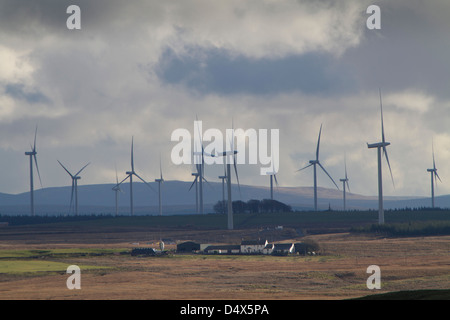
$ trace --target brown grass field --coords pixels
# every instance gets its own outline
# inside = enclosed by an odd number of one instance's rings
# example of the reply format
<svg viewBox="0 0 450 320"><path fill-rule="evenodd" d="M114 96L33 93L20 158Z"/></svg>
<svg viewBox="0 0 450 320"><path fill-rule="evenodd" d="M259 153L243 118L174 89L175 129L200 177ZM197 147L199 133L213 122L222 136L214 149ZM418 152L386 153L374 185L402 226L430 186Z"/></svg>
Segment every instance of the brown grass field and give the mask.
<svg viewBox="0 0 450 320"><path fill-rule="evenodd" d="M338 300L402 290L437 289L450 289L450 236L406 238L383 238L342 233L310 235L302 238L289 239L292 230L286 229L266 235L273 240L302 242L305 238L315 240L320 246L320 256L288 256L284 257L268 256L177 254L173 253L157 257L136 257L129 254L130 249L139 246L156 246L159 238L170 238L176 241L193 240L209 243L239 243L242 238L261 236L260 230L252 229L228 231L224 230L152 230L138 229L95 232L91 230L43 230L38 227L18 227L0 229L0 299L23 300L151 300L155 299L178 300ZM81 268L81 290L69 290L66 286L66 281L69 276L64 270L2 273L1 268L12 261L24 266L34 261L55 262L72 265L104 267L95 269ZM23 250L66 250L71 248L80 250L101 249L118 249L116 253L100 255L57 255L14 258L2 253ZM369 290L365 284L370 275L366 271L369 265L378 265L381 269L381 290ZM175 249L173 245L166 245L166 249Z"/></svg>

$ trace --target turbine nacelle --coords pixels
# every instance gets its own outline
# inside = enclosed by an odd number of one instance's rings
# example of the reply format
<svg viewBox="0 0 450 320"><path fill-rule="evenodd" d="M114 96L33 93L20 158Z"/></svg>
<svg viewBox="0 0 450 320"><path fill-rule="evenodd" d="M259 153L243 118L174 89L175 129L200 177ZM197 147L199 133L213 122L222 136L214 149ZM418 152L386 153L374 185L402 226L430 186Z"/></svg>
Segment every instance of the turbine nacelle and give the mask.
<svg viewBox="0 0 450 320"><path fill-rule="evenodd" d="M379 143L375 143L371 144L367 143L368 148L383 148L390 145L390 142L377 142Z"/></svg>

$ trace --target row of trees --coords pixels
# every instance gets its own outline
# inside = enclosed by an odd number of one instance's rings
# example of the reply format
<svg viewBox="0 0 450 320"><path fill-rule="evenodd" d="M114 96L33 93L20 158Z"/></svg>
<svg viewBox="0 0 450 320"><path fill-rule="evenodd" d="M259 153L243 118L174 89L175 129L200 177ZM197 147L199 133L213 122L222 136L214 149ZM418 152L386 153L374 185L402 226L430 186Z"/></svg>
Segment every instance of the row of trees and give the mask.
<svg viewBox="0 0 450 320"><path fill-rule="evenodd" d="M232 208L234 213L253 213L276 212L292 212L291 206L285 204L279 201L270 199L256 200L253 199L246 202L239 200L232 202ZM213 208L216 213L227 213L228 201L218 201Z"/></svg>

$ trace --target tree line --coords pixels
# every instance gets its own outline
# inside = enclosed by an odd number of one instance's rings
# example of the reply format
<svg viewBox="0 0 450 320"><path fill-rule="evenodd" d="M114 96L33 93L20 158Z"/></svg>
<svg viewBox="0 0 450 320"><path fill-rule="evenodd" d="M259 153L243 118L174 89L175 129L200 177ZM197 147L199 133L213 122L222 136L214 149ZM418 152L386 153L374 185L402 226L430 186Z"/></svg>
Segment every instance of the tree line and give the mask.
<svg viewBox="0 0 450 320"><path fill-rule="evenodd" d="M288 205L276 200L269 199L265 199L261 200L252 199L246 202L240 200L232 201L232 208L234 213L256 213L279 212L293 212L292 208ZM228 201L219 201L213 206L213 210L217 213L227 213L228 209Z"/></svg>

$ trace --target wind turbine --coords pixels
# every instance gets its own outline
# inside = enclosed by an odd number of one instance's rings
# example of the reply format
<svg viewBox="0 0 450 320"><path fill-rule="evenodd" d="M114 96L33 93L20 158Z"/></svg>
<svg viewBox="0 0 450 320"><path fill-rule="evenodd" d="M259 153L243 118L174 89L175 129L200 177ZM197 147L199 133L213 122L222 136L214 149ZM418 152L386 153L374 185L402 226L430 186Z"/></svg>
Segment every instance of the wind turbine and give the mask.
<svg viewBox="0 0 450 320"><path fill-rule="evenodd" d="M29 156L30 164L30 189L31 205L30 209L31 211L31 215L34 216L35 214L34 199L34 195L33 174L33 157L35 163L41 187L42 187L42 183L39 171L38 166L36 155L37 154L36 147L37 125L36 127L34 141L34 145L31 146L31 151L27 152L25 152L25 155Z"/></svg>
<svg viewBox="0 0 450 320"><path fill-rule="evenodd" d="M319 133L316 151L316 159L314 160L310 160L308 165L301 169L297 170L297 172L305 169L311 166L313 166L314 172L314 210L316 211L318 210L317 195L317 170L316 165L320 165L319 166L327 175L331 180L338 190L339 188L333 179L325 169L322 165L319 160L319 149L321 133L322 129L322 125L321 125Z"/></svg>
<svg viewBox="0 0 450 320"><path fill-rule="evenodd" d="M231 163L233 163L237 182L238 183L239 191L240 193L240 187L236 163L236 155L238 151L234 149L234 126L232 121L232 134L230 144L230 150L221 152L216 155L210 155L213 156L221 156L225 157L224 165L226 163L227 172L226 173L227 186L228 202L227 206L228 216L228 229L231 230L234 228L233 215L232 203L231 186Z"/></svg>
<svg viewBox="0 0 450 320"><path fill-rule="evenodd" d="M211 156L211 155L204 152L204 148L203 143L201 131L198 119L196 116L196 123L198 131L198 137L200 140L200 145L201 151L197 151L198 146L197 143L194 143L194 151L193 153L197 171L198 178L195 174L191 174L196 177L193 183L197 184L196 185L196 191L198 189L199 193L197 193L199 204L198 202L197 208L197 212L201 214L205 213L204 212L203 197L203 181L207 182L204 176L204 155ZM192 189L192 184L191 187ZM198 187L197 186L198 183Z"/></svg>
<svg viewBox="0 0 450 320"><path fill-rule="evenodd" d="M199 184L200 186L201 191L204 191L203 190L203 184L199 181L202 180L210 185L209 184L209 183L206 179L201 172L203 167L201 164L196 164L197 172L190 174L195 177L189 189L189 192L195 184L196 190L196 211L197 213L201 213L200 208L204 206L199 205L199 198L202 198L201 199L200 203L204 203L203 202L202 192L200 194L201 196L199 197Z"/></svg>
<svg viewBox="0 0 450 320"><path fill-rule="evenodd" d="M117 168L116 170L116 184L112 189L114 192L115 190L115 216L119 215L118 214L118 193L123 191L120 189L117 173Z"/></svg>
<svg viewBox="0 0 450 320"><path fill-rule="evenodd" d="M155 183L156 181L158 184L159 206L159 215L162 216L162 206L161 189L161 185L164 181L162 173L161 161L161 157L160 160L160 177L159 179L155 179Z"/></svg>
<svg viewBox="0 0 450 320"><path fill-rule="evenodd" d="M382 178L382 162L381 157L382 159L381 149L383 149L383 154L385 157L390 171L392 182L395 188L392 172L387 152L386 147L390 145L390 143L385 141L384 127L383 120L383 114L381 94L381 89L379 90L380 100L381 120L382 140L381 142L370 144L367 143L368 148L377 148L378 170L378 185L379 207L379 224L384 224L384 216L383 201Z"/></svg>
<svg viewBox="0 0 450 320"><path fill-rule="evenodd" d="M196 212L199 213L199 205L198 188L198 180L199 174L197 173L192 173L191 175L195 177L195 178L189 189L189 191L191 190L194 184L195 184L196 188Z"/></svg>
<svg viewBox="0 0 450 320"><path fill-rule="evenodd" d="M75 215L78 216L78 198L77 185L77 181L82 178L79 175L81 172L83 170L90 164L88 163L83 167L74 175L72 175L64 165L58 160L57 159L58 162L69 175L71 176L72 180L71 200L70 203L70 211L72 208L72 206L74 194L75 194Z"/></svg>
<svg viewBox="0 0 450 320"><path fill-rule="evenodd" d="M347 174L346 161L344 157L345 174L345 178L339 180L343 183L343 204L344 212L346 209L346 187L347 185L349 192L350 190L348 182L349 180Z"/></svg>
<svg viewBox="0 0 450 320"><path fill-rule="evenodd" d="M270 175L270 199L273 200L273 181L274 179L276 184L278 187L278 182L276 177L276 173L274 169L273 158L272 156L272 170L274 171L268 172L267 171L267 175Z"/></svg>
<svg viewBox="0 0 450 320"><path fill-rule="evenodd" d="M145 185L155 192L156 192L148 183L135 172L134 165L133 145L134 145L133 141L133 137L132 136L131 153L131 171L126 171L127 176L119 183L115 186L120 186L123 182L129 178L130 180L130 208L131 216L135 215L134 214L133 196L133 192L132 183L133 181L133 175L135 176L143 182L145 183Z"/></svg>
<svg viewBox="0 0 450 320"><path fill-rule="evenodd" d="M437 183L437 179L442 182L438 174L437 175L437 171L435 163L434 149L433 142L432 144L432 152L433 164L433 168L431 169L426 169L428 170L426 171L431 173L431 192L432 208L435 208L434 189L434 183L438 184Z"/></svg>

